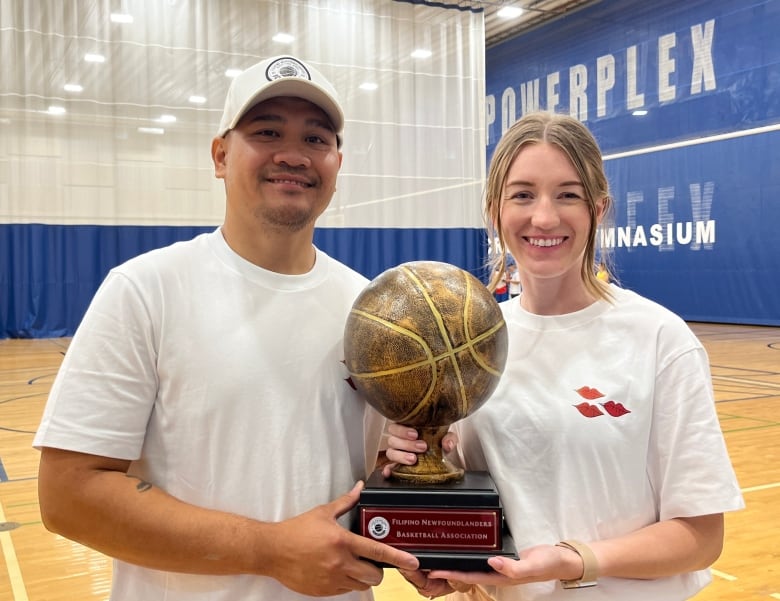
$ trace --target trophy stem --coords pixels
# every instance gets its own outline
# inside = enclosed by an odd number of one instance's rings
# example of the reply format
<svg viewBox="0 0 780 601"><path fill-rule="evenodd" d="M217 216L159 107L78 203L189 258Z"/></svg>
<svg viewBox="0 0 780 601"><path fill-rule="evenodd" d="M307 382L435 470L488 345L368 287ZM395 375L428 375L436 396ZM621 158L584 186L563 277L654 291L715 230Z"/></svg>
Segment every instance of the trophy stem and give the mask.
<svg viewBox="0 0 780 601"><path fill-rule="evenodd" d="M411 466L405 465L398 465L392 471L392 476L401 480L425 484L449 482L461 479L464 474L464 470L456 467L444 457L441 444L442 439L448 431L448 426L417 428L419 435L427 444L427 452L418 455L418 460L416 464Z"/></svg>

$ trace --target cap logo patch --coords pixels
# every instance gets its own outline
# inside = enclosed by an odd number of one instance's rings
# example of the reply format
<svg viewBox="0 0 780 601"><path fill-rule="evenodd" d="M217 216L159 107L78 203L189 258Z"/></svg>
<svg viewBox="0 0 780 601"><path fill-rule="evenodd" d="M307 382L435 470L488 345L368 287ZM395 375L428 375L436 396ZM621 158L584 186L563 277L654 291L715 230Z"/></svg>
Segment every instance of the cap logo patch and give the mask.
<svg viewBox="0 0 780 601"><path fill-rule="evenodd" d="M290 57L284 57L276 60L269 65L266 71L266 76L269 81L285 78L293 77L311 80L311 76L306 68L302 63L295 59Z"/></svg>

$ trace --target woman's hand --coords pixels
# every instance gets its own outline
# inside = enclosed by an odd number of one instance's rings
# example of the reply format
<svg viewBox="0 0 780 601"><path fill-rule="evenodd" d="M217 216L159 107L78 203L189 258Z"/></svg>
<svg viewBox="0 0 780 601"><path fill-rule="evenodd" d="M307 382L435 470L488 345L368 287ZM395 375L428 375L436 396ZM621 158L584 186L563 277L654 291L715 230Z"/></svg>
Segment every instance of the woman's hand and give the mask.
<svg viewBox="0 0 780 601"><path fill-rule="evenodd" d="M388 426L387 448L384 454L388 462L382 466L383 477L389 478L392 470L397 464L414 465L417 461L418 453L423 453L428 449L425 441L420 439L417 430L407 426L393 423ZM452 452L457 445L457 436L449 431L442 440L442 448L445 453Z"/></svg>
<svg viewBox="0 0 780 601"><path fill-rule="evenodd" d="M582 576L583 568L582 560L577 553L566 548L550 545L541 545L521 551L518 561L504 557L492 557L487 561L494 572L462 572L446 570L431 570L427 575L428 581L441 580L460 583L458 586L475 584L496 586L498 587L554 580L576 580Z"/></svg>

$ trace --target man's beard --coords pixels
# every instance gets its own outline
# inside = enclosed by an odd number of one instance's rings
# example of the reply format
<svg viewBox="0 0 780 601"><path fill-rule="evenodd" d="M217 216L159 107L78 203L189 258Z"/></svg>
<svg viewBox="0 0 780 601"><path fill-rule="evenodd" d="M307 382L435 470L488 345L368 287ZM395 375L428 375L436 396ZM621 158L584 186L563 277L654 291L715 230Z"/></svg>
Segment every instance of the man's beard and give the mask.
<svg viewBox="0 0 780 601"><path fill-rule="evenodd" d="M264 222L275 229L297 232L303 229L312 223L316 218L310 208L302 209L289 206L271 209L265 209L260 216Z"/></svg>
<svg viewBox="0 0 780 601"><path fill-rule="evenodd" d="M269 226L280 231L297 232L312 224L318 216L312 209L308 202L304 207L298 202L293 201L288 204L263 208L257 216ZM263 175L260 182L281 178L288 174L294 178L297 170L290 168L282 172L267 173ZM311 183L315 188L320 184L318 180Z"/></svg>

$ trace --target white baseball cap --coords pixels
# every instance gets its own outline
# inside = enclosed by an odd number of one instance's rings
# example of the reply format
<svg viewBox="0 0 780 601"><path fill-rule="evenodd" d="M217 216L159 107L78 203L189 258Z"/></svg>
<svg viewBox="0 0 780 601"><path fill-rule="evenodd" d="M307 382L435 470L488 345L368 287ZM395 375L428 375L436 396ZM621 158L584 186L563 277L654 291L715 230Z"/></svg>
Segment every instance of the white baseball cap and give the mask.
<svg viewBox="0 0 780 601"><path fill-rule="evenodd" d="M228 91L217 136L221 137L236 126L241 118L253 107L261 101L280 96L298 97L309 101L321 108L331 120L338 136L342 134L344 123L344 115L336 91L330 83L319 71L300 60L290 56L276 56L260 62L250 67L234 78Z"/></svg>

